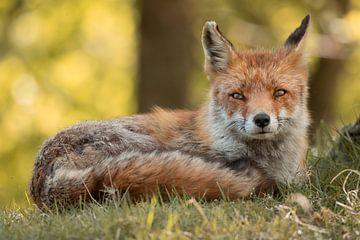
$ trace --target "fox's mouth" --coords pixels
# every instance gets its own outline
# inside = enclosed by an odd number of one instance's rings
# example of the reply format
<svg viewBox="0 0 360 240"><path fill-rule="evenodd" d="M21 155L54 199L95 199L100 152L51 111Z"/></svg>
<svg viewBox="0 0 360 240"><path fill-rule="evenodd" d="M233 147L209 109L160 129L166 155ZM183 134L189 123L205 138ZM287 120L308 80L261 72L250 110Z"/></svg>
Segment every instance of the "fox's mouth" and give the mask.
<svg viewBox="0 0 360 240"><path fill-rule="evenodd" d="M248 133L246 134L249 138L256 139L266 139L274 137L275 133L274 132L266 131L263 130L259 132Z"/></svg>
<svg viewBox="0 0 360 240"><path fill-rule="evenodd" d="M270 138L274 136L274 133L273 132L269 132L261 131L263 132L255 133L254 133L250 135L252 137L250 138L259 139L265 139Z"/></svg>

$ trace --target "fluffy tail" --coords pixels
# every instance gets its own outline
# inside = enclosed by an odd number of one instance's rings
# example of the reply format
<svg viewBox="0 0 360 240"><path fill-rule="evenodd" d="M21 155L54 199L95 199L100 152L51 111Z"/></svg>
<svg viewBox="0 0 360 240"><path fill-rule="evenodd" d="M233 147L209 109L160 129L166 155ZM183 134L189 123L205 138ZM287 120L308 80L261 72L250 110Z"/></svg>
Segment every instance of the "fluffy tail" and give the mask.
<svg viewBox="0 0 360 240"><path fill-rule="evenodd" d="M173 190L180 194L184 193L190 196L197 197L203 197L206 199L215 199L220 198L224 195L231 199L239 198L248 196L258 187L265 184L264 174L256 169L251 167L246 170L238 172L222 167L219 164L206 162L202 159L183 154L179 152L150 153L128 152L115 157L106 158L95 165L80 169L65 167L60 167L54 170L52 174L45 177L35 173L31 182L37 186L31 186L31 194L36 204L40 207L47 206L51 206L56 202L71 204L78 202L80 198L93 199L98 199L102 192L108 188L112 188L120 191L120 192L127 191L133 199L141 198L147 194L159 193L166 197Z"/></svg>

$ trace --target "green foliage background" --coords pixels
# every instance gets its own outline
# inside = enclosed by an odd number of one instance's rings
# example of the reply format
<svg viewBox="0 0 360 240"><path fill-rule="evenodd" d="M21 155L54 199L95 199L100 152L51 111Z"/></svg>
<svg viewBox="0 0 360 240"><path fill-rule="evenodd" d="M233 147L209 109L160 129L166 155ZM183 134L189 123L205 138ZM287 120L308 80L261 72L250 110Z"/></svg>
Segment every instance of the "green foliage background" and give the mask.
<svg viewBox="0 0 360 240"><path fill-rule="evenodd" d="M23 1L21 8L15 8L13 0L1 0L0 5L0 207L7 207L16 204L23 205L27 202L25 194L36 154L42 141L54 134L60 129L81 120L109 118L115 116L135 113L137 109L136 86L138 23L139 15L136 2L132 0L105 0L101 1L79 0L33 0ZM309 11L314 12L313 18L327 16L334 21L332 25L333 36L339 41L355 43L347 60L337 91L336 105L337 119L340 123L353 120L360 103L360 48L357 43L360 39L360 1L351 0L351 8L342 18L336 18L334 11L329 5L328 1L287 1L271 0L267 1L201 0L196 3L197 14L194 19L194 36L198 41L193 54L196 58L190 90L189 106L197 106L206 95L207 82L202 72L202 49L200 43L200 34L203 21L214 18L220 23L228 37L240 47L259 45L268 47L280 44ZM316 66L319 52L317 27L315 23L309 37L308 46L312 69ZM242 16L250 18L252 14L257 14L258 21L251 25L241 21ZM255 38L249 38L251 29L265 34ZM248 26L247 32L243 32L238 26Z"/></svg>
<svg viewBox="0 0 360 240"><path fill-rule="evenodd" d="M8 205L12 200L20 204L25 201L25 193L36 153L42 141L58 130L80 120L87 119L106 118L135 112L135 102L134 95L136 51L135 12L132 1L73 1L69 0L59 1L26 1L21 13L16 13L11 26L2 26L2 28L9 27L8 36L1 36L2 40L0 66L0 166L0 205ZM4 20L12 2L12 0L0 2L0 8Z"/></svg>

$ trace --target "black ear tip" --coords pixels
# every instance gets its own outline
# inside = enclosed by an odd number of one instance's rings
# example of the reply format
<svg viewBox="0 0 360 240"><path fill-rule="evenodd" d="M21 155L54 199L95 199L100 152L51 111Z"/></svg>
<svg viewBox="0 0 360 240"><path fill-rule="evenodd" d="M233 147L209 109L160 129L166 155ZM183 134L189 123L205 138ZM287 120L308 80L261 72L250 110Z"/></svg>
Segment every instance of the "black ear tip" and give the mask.
<svg viewBox="0 0 360 240"><path fill-rule="evenodd" d="M309 25L310 19L310 14L307 14L302 21L301 25L305 25L307 27Z"/></svg>
<svg viewBox="0 0 360 240"><path fill-rule="evenodd" d="M303 19L299 27L298 26L299 31L301 29L302 31L306 31L307 28L310 22L310 16L308 13Z"/></svg>
<svg viewBox="0 0 360 240"><path fill-rule="evenodd" d="M285 43L285 47L297 46L305 34L309 24L310 20L310 16L309 14L305 16L300 25L288 38Z"/></svg>

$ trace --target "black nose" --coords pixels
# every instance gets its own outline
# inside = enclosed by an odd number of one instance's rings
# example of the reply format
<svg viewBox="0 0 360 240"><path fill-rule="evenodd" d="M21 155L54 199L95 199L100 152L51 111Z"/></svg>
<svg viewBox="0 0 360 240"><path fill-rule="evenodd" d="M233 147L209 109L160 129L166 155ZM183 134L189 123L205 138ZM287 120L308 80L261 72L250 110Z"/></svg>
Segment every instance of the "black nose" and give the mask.
<svg viewBox="0 0 360 240"><path fill-rule="evenodd" d="M255 124L259 127L263 128L267 126L268 124L269 126L270 120L270 116L265 113L260 113L256 115L255 116L253 120Z"/></svg>

